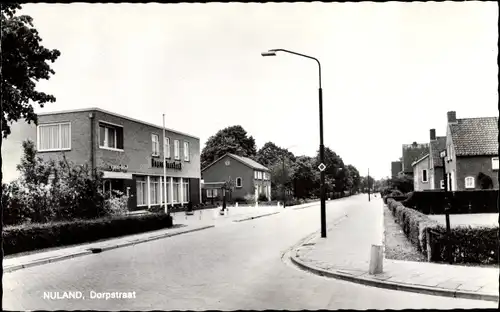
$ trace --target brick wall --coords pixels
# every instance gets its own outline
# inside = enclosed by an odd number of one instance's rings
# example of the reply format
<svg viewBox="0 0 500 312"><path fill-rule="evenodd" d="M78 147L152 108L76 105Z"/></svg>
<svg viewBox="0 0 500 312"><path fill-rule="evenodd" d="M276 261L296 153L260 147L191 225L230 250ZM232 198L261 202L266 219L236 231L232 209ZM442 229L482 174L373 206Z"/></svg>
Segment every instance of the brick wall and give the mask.
<svg viewBox="0 0 500 312"><path fill-rule="evenodd" d="M242 188L235 188L232 194L232 199L240 198L244 198L245 195L249 194L254 195L253 174L254 170L251 168L229 156L226 156L208 168L203 173L203 180L206 182L226 182L230 177L234 180L238 177L242 177ZM224 164L229 160L229 165Z"/></svg>
<svg viewBox="0 0 500 312"><path fill-rule="evenodd" d="M472 157L457 157L456 162L457 190L466 190L465 185L465 177L472 176L475 180L475 184L476 188L480 188L479 187L477 179L477 175L481 172L491 177L493 181L494 188L497 189L499 188L498 177L498 170L492 170L492 156L476 156Z"/></svg>

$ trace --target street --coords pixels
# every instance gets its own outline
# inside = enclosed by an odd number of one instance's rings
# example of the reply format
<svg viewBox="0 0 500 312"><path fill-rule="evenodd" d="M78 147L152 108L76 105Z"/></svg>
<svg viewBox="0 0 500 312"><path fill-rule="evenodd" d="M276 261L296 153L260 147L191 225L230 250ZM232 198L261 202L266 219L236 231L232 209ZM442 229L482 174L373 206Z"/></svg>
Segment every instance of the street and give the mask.
<svg viewBox="0 0 500 312"><path fill-rule="evenodd" d="M73 310L77 309L120 310L190 310L285 309L290 310L319 309L408 309L495 308L498 304L491 302L449 298L375 288L314 275L300 270L281 258L282 254L307 235L320 229L320 214L319 205L299 210L287 208L282 213L249 221L229 223L206 230L167 238L127 247L16 271L4 274L3 283L4 289L3 306L4 310ZM353 197L329 202L327 206L327 221L332 222L349 213L349 207L367 202L367 195L358 195ZM135 299L90 299L90 291L101 292L136 292ZM43 299L44 292L61 292L65 291L81 291L86 299ZM345 239L349 240L349 233L345 233Z"/></svg>

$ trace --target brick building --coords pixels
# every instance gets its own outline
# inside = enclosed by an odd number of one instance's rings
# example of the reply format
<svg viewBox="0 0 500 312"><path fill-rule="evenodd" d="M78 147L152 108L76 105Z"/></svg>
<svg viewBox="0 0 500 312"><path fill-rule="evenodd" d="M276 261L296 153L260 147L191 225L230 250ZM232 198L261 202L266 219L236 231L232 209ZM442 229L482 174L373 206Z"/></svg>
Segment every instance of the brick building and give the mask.
<svg viewBox="0 0 500 312"><path fill-rule="evenodd" d="M11 126L12 134L3 142L2 149L4 157L3 167L6 181L15 179L18 175L15 169L22 156L22 141L29 139L35 142L38 155L45 159L60 159L64 153L68 160L78 164L87 164L102 171L105 179L104 187L105 191L117 190L129 195L129 210L138 210L160 205L165 202L163 186L166 181L167 191L166 201L168 205L192 203L196 204L200 202L200 142L199 138L172 130L166 129L164 142L166 153L163 155L163 128L158 126L96 108L38 114L38 126L21 121ZM166 156L167 178L163 182L163 157Z"/></svg>
<svg viewBox="0 0 500 312"><path fill-rule="evenodd" d="M478 176L481 173L490 177L493 183L492 188L499 189L498 178L499 163L498 124L498 117L486 117L457 119L455 110L447 113L448 121L446 143L445 173L452 191L456 191L480 188L478 181Z"/></svg>
<svg viewBox="0 0 500 312"><path fill-rule="evenodd" d="M209 201L213 198L221 200L222 191L221 187L225 181L234 180L234 190L231 195L232 200L243 200L246 195L254 195L257 200L260 195L265 195L268 200L271 200L271 178L269 169L249 158L227 153L202 170L203 179L205 184L203 198Z"/></svg>

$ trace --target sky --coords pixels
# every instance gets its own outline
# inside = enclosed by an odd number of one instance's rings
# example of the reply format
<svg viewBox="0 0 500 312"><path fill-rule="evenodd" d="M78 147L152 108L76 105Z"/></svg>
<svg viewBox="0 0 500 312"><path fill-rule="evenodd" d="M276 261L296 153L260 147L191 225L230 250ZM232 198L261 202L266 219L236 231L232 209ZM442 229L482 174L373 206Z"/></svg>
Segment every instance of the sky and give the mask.
<svg viewBox="0 0 500 312"><path fill-rule="evenodd" d="M498 7L496 2L364 2L359 3L261 3L159 4L24 4L21 13L32 16L46 48L61 50L61 55L52 66L56 73L50 80L38 82L37 89L55 95L58 100L34 111L40 112L97 107L162 126L162 113L166 113L166 127L200 137L202 149L207 139L227 126L240 125L256 140L257 149L270 141L299 155L314 156L319 148L318 65L312 60L282 53L274 57L262 57L260 53L277 47L317 57L322 64L322 75L325 145L341 156L345 164L354 164L363 176L370 170L370 175L377 179L390 175L391 162L401 157L402 145L414 142L429 143L429 129L435 128L438 136L446 135L446 112L457 111L457 118L498 116L498 27Z"/></svg>

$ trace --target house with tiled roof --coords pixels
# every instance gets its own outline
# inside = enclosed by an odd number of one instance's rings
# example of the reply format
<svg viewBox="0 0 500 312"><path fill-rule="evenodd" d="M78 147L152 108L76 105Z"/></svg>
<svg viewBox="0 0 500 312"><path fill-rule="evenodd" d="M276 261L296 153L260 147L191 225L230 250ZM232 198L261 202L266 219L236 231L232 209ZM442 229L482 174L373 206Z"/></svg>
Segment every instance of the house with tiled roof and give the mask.
<svg viewBox="0 0 500 312"><path fill-rule="evenodd" d="M444 181L444 165L443 160L440 156L440 152L446 149L446 136L437 137L435 129L431 129L430 132L429 157L429 171L430 189L432 190L445 188Z"/></svg>
<svg viewBox="0 0 500 312"><path fill-rule="evenodd" d="M232 181L234 185L234 189L231 193L231 200L243 200L246 195L254 195L257 200L259 196L264 195L269 200L271 200L271 179L270 170L261 164L249 158L229 153L225 154L204 168L201 173L203 182L202 189L202 198L207 201L218 200L222 198L224 192L221 188L225 181Z"/></svg>
<svg viewBox="0 0 500 312"><path fill-rule="evenodd" d="M490 177L492 182L491 188L499 189L498 178L499 163L498 152L499 147L498 140L498 117L490 117L470 118L456 119L456 111L449 111L447 115L446 155L444 163L445 174L452 191L456 191L483 188L478 178L485 175Z"/></svg>
<svg viewBox="0 0 500 312"><path fill-rule="evenodd" d="M429 143L420 143L414 142L411 144L402 144L402 158L401 162L402 166L401 174L407 175L412 177L414 176L413 163L419 160L423 157L429 153Z"/></svg>

